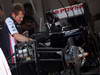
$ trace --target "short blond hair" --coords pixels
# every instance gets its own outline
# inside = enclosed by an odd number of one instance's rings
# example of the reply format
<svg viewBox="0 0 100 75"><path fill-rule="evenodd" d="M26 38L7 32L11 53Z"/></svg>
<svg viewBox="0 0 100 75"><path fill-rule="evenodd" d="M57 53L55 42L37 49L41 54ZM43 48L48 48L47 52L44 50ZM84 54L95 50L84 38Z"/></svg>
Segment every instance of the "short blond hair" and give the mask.
<svg viewBox="0 0 100 75"><path fill-rule="evenodd" d="M24 8L22 4L20 3L15 3L17 4L13 4L12 14L13 13L15 13L17 16L19 12L20 11L24 12L22 13L25 14Z"/></svg>

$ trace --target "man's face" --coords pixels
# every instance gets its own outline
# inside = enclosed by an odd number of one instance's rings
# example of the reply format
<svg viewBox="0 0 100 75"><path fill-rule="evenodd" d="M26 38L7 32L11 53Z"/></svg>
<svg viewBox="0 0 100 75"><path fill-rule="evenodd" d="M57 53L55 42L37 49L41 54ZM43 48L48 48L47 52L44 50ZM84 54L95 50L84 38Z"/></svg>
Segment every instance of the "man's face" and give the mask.
<svg viewBox="0 0 100 75"><path fill-rule="evenodd" d="M19 24L23 21L24 15L22 11L18 11L20 12L16 15L17 14L13 14L14 18L15 21Z"/></svg>

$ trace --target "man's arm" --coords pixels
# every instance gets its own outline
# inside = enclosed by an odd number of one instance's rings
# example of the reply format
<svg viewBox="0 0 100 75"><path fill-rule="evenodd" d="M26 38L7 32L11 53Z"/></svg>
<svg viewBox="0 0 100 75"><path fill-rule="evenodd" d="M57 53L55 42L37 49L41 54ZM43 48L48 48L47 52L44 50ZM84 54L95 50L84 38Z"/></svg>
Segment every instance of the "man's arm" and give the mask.
<svg viewBox="0 0 100 75"><path fill-rule="evenodd" d="M13 34L13 36L17 41L21 42L25 42L32 41L32 39L24 36L24 35L18 33L14 33L16 34Z"/></svg>
<svg viewBox="0 0 100 75"><path fill-rule="evenodd" d="M20 42L25 42L32 41L32 39L24 36L25 35L20 34L15 26L14 22L10 17L6 19L5 22L7 25L9 32L10 30L10 36L11 34L14 38L15 39Z"/></svg>

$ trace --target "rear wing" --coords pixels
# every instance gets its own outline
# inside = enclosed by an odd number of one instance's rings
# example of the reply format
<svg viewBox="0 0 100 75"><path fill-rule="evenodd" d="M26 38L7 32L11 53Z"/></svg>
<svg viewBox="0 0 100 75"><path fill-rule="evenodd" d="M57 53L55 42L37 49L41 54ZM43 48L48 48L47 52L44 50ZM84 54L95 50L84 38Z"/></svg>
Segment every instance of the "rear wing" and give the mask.
<svg viewBox="0 0 100 75"><path fill-rule="evenodd" d="M53 12L59 19L68 18L81 15L84 14L84 4L82 3L78 4L76 4L71 6L63 7L65 8L60 8L53 10Z"/></svg>

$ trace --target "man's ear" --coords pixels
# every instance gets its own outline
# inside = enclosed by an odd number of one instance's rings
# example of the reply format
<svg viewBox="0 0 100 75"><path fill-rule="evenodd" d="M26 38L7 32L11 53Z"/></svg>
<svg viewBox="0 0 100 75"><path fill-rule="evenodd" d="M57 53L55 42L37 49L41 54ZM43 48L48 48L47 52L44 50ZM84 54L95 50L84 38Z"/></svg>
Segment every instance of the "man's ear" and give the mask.
<svg viewBox="0 0 100 75"><path fill-rule="evenodd" d="M13 18L15 18L16 15L14 14L16 13L12 13Z"/></svg>

